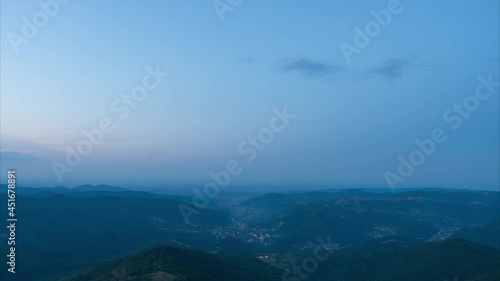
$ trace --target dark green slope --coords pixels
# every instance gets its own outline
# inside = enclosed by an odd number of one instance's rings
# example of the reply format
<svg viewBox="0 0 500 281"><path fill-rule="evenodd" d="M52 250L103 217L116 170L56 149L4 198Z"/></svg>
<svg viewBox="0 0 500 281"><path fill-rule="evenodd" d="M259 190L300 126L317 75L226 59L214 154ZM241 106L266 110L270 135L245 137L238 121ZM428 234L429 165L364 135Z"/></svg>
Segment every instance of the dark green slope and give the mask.
<svg viewBox="0 0 500 281"><path fill-rule="evenodd" d="M451 237L455 238L460 238L472 241L476 243L488 246L493 248L500 249L500 221L498 221L482 226L472 226L461 230L456 233Z"/></svg>
<svg viewBox="0 0 500 281"><path fill-rule="evenodd" d="M106 264L96 269L82 273L72 277L64 278L59 281L98 281L121 280L138 280L143 281L155 280L168 281L172 280L179 281L193 281L197 280L210 281L263 281L280 280L281 276L281 270L254 259L234 258L219 256L200 251L196 251L164 246L147 250L133 256L123 258Z"/></svg>
<svg viewBox="0 0 500 281"><path fill-rule="evenodd" d="M377 198L362 198L344 197L325 203L319 204L279 217L263 225L270 229L276 229L284 238L275 244L276 249L287 249L304 241L313 240L318 236L324 236L331 235L333 242L360 247L375 239L386 236L398 236L404 239L423 241L430 239L438 239L434 236L441 232L447 235L452 233L451 229L473 224L487 224L498 219L500 207L497 201L499 193L487 192L416 192L387 194ZM402 244L411 244L403 241L398 241ZM445 195L449 195L448 199Z"/></svg>
<svg viewBox="0 0 500 281"><path fill-rule="evenodd" d="M314 276L315 280L358 281L398 281L402 280L409 281L440 281L449 280L472 281L500 280L500 252L496 250L459 239L453 239L399 250L369 254L345 256L334 256L321 264Z"/></svg>
<svg viewBox="0 0 500 281"><path fill-rule="evenodd" d="M23 207L18 209L19 223L17 227L17 237L20 242L17 246L19 272L15 275L21 280L35 280L95 265L124 256L157 243L167 244L177 242L201 248L206 244L217 241L206 230L207 228L226 225L228 221L227 213L216 209L207 208L197 216L193 216L189 225L185 223L178 208L180 202L164 198L109 197L97 197L75 198L61 195L43 197L17 197L17 203ZM6 242L1 239L0 250L5 253ZM4 264L7 258L3 254L0 260ZM4 203L8 201L5 197L0 196Z"/></svg>
<svg viewBox="0 0 500 281"><path fill-rule="evenodd" d="M500 251L458 239L454 239L392 251L363 254L347 255L333 254L327 261L318 262L319 267L313 272L307 273L307 280L314 281L401 281L435 281L455 280L466 281L481 281L500 280ZM133 256L120 259L106 264L96 269L71 277L64 278L59 281L92 281L117 280L139 280L184 281L189 280L198 281L260 281L283 280L296 281L299 274L288 274L282 280L284 269L275 268L254 259L249 259L214 255L202 252L162 246L145 251ZM300 269L301 261L311 256L298 257L295 263Z"/></svg>
<svg viewBox="0 0 500 281"><path fill-rule="evenodd" d="M406 206L400 207L392 207L390 201L379 205L379 200L360 200L352 198L341 198L337 200L306 211L293 214L279 219L272 223L269 227L275 227L279 226L278 230L285 238L275 244L276 249L288 249L292 245L306 241L313 241L318 236L322 237L331 236L332 242L336 243L356 245L362 245L375 238L374 228L378 226L393 229L387 232L391 235L399 235L403 237L412 237L426 240L439 230L432 223L415 217L409 207L411 200L406 201Z"/></svg>

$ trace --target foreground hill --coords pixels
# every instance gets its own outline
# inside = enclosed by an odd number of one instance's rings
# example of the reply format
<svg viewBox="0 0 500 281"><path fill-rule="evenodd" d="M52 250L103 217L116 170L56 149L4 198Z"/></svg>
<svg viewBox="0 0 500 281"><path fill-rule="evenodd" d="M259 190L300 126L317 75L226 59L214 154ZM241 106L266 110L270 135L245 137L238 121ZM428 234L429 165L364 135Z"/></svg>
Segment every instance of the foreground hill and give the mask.
<svg viewBox="0 0 500 281"><path fill-rule="evenodd" d="M94 281L123 280L155 280L168 281L172 280L179 281L197 280L210 281L269 281L280 280L281 271L278 269L255 259L233 258L219 256L199 251L195 251L165 246L162 246L147 250L133 256L123 258L104 265L94 270L88 271L72 277L60 279L60 281Z"/></svg>
<svg viewBox="0 0 500 281"><path fill-rule="evenodd" d="M302 269L301 273L307 275L307 280L314 281L376 281L380 280L389 281L419 281L423 280L432 281L456 280L465 281L487 281L500 280L500 252L496 250L459 239L455 239L416 246L398 250L366 254L344 255L334 253L326 260L317 262L318 266L316 270L306 272ZM133 256L122 258L86 272L74 276L61 279L58 281L102 281L106 280L179 281L191 280L196 281L234 281L301 280L298 273L287 273L287 268L279 269L271 266L254 259L238 258L208 254L204 252L162 246L139 253ZM312 257L313 253L309 256L295 256L295 269L303 267L303 261ZM293 263L286 267L293 268Z"/></svg>

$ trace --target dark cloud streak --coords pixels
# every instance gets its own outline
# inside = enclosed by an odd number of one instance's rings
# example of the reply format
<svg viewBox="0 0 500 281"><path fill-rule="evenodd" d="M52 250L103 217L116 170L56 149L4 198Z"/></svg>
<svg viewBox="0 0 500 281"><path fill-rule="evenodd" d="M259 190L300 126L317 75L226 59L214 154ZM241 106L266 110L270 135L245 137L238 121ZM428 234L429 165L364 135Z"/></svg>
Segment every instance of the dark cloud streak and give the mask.
<svg viewBox="0 0 500 281"><path fill-rule="evenodd" d="M338 78L338 75L343 73L347 71L345 67L327 62L314 60L305 58L296 58L294 59L289 59L282 62L280 66L280 71L287 73L290 72L297 72L307 77L319 77L334 78Z"/></svg>
<svg viewBox="0 0 500 281"><path fill-rule="evenodd" d="M378 66L368 70L369 74L383 77L389 84L403 77L404 74L413 69L426 67L426 65L419 63L417 63L415 59L399 58L393 58L385 61Z"/></svg>

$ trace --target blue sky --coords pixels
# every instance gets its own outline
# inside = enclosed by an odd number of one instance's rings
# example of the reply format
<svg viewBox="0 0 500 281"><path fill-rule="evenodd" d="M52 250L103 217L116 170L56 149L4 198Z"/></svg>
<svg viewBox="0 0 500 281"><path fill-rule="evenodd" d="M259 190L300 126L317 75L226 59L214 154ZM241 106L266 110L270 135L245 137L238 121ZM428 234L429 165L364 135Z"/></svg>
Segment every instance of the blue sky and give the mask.
<svg viewBox="0 0 500 281"><path fill-rule="evenodd" d="M244 1L225 14L222 22L210 1L69 1L30 39L15 50L8 34L22 34L23 16L30 20L41 8L38 1L1 1L1 177L12 167L18 171L20 184L40 185L114 184L128 186L154 186L201 183L211 180L207 173L223 169L227 161L244 159L237 151L238 144L268 125L274 108L284 108L298 116L250 163L244 163L243 172L232 180L233 184L264 185L386 186L385 171L397 171L399 155L407 155L416 148L413 140L428 138L434 128L445 128L449 138L399 187L428 186L499 189L499 88L455 131L441 117L446 110L475 92L479 76L492 75L494 81L499 81L499 2L494 0L476 1L401 1L402 12L392 15L391 21L348 64L339 46L343 41L353 45L356 25L361 28L374 19L370 12L385 9L390 1ZM115 116L109 105L142 81L148 66L159 67L170 74L124 121L116 121L116 128L60 183L51 166L54 161L64 163L66 146L75 146L82 138L82 130L96 128L103 117Z"/></svg>

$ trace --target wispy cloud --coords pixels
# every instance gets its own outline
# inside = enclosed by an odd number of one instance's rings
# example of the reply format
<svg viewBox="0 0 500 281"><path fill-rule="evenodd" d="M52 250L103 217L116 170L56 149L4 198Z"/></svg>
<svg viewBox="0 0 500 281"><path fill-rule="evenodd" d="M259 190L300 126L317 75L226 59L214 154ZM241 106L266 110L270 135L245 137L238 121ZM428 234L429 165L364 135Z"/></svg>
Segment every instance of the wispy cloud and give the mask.
<svg viewBox="0 0 500 281"><path fill-rule="evenodd" d="M3 161L26 161L43 160L40 158L36 157L29 154L25 154L17 152L11 151L1 151L0 154L0 159Z"/></svg>
<svg viewBox="0 0 500 281"><path fill-rule="evenodd" d="M290 72L297 72L307 77L314 77L337 78L341 74L348 70L343 66L324 61L319 61L306 58L294 58L292 59L288 59L280 63L280 71L287 73Z"/></svg>
<svg viewBox="0 0 500 281"><path fill-rule="evenodd" d="M427 65L417 62L416 59L398 58L394 58L386 60L379 65L375 67L368 70L369 75L382 76L389 84L401 78L404 74L413 69L426 67Z"/></svg>
<svg viewBox="0 0 500 281"><path fill-rule="evenodd" d="M381 78L388 83L391 83L402 78L404 75L413 70L430 67L431 65L419 62L419 57L409 58L394 58L388 59L377 65L359 70L349 69L341 65L335 64L331 62L300 57L285 59L279 63L279 70L285 73L294 72L299 73L306 77L335 79L358 78L362 79L359 74L367 75L370 77L377 77Z"/></svg>

